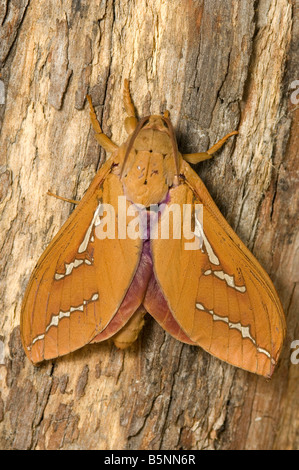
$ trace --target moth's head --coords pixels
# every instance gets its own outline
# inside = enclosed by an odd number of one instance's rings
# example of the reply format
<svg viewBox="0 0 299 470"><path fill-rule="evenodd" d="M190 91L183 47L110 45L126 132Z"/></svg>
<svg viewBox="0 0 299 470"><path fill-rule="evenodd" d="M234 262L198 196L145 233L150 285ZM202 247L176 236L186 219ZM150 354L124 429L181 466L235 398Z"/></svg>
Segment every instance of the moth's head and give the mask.
<svg viewBox="0 0 299 470"><path fill-rule="evenodd" d="M177 150L177 147L174 132L170 120L164 116L160 115L150 115L140 121L132 138L132 147L137 151L147 151L155 153L159 153L165 155L172 154L174 151L174 145Z"/></svg>
<svg viewBox="0 0 299 470"><path fill-rule="evenodd" d="M168 127L167 122L165 117L160 115L149 115L147 122L146 120L142 128L143 129L153 129L162 132L168 133Z"/></svg>

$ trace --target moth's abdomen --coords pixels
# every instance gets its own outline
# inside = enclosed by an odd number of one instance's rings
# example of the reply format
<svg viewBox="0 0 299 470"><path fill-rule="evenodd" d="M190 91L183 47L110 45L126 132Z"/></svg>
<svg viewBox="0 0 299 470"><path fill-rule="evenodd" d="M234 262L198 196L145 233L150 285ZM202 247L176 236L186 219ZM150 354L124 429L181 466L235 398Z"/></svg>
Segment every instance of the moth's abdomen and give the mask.
<svg viewBox="0 0 299 470"><path fill-rule="evenodd" d="M140 306L130 319L126 325L116 334L112 338L113 341L116 347L120 349L124 349L132 345L137 339L140 332L143 327L144 323L144 317L147 312L146 311L143 306Z"/></svg>

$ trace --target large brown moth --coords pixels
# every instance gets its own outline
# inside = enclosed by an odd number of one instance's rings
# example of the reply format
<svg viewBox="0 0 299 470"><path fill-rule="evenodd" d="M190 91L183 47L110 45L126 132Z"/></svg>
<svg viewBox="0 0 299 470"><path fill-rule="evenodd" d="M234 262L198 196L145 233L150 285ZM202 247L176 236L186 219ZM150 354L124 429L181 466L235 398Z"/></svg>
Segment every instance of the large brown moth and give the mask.
<svg viewBox="0 0 299 470"><path fill-rule="evenodd" d="M124 82L124 106L128 116L125 120L125 127L129 135L128 140L120 146L115 145L102 131L89 97L91 119L96 138L104 149L112 154L97 173L86 194L40 258L31 276L23 301L21 317L21 332L23 345L28 358L34 363L64 355L87 344L112 339L118 347L125 348L135 341L144 323L144 316L147 311L173 337L188 344L200 346L209 353L233 365L267 377L271 376L280 354L285 333L285 320L283 310L274 286L265 271L237 236L220 213L203 183L187 162L196 163L210 158L234 132L230 133L206 152L184 155L179 152L169 114L146 116L138 122L130 95L128 80ZM163 223L168 220L168 236L162 236ZM178 209L178 217L170 209ZM141 214L138 226L136 213ZM190 225L186 224L188 213L190 217Z"/></svg>

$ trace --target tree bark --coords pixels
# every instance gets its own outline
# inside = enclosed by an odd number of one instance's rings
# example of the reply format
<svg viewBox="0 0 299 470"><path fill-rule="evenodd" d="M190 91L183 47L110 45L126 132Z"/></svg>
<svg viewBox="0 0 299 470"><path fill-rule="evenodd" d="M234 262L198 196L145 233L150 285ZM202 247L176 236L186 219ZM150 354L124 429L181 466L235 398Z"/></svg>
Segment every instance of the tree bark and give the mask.
<svg viewBox="0 0 299 470"><path fill-rule="evenodd" d="M0 449L298 449L298 392L299 366L291 362L292 342L299 338L298 313L298 157L299 112L290 84L298 78L299 6L296 0L186 0L182 1L148 0L64 0L55 4L44 0L0 0L0 120L1 288L0 331ZM122 89L124 77L130 79L133 98L140 116L169 109L182 153L203 151L231 130L240 129L235 145L232 140L210 161L198 165L197 170L225 217L268 272L277 288L287 316L288 332L279 366L270 381L225 364L198 348L180 343L167 334L149 317L138 341L129 350L121 351L108 344L91 345L69 355L35 367L26 359L20 341L19 322L20 306L30 274L40 255L71 212L69 204L47 196L47 189L69 198L80 199L105 158L91 130L85 95L90 92L104 131L118 144L124 140Z"/></svg>

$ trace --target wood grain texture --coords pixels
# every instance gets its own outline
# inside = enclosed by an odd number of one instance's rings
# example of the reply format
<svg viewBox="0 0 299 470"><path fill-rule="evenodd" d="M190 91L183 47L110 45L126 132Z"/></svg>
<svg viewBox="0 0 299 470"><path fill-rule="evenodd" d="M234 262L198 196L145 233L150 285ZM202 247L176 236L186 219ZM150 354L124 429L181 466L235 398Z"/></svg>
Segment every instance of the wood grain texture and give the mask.
<svg viewBox="0 0 299 470"><path fill-rule="evenodd" d="M299 366L290 362L292 340L299 339L298 316L298 206L298 110L290 101L290 83L298 77L299 12L297 3L284 0L173 1L65 0L54 7L43 0L0 2L0 42L1 78L5 87L5 104L0 105L0 207L1 213L0 250L0 340L4 346L0 348L0 449L298 449L298 385ZM139 342L127 351L120 351L109 345L94 344L61 359L34 368L25 357L21 345L18 325L21 301L31 272L40 255L72 210L67 203L46 196L47 189L80 200L105 156L94 138L84 97L87 90L91 93L103 130L119 144L125 137L121 91L124 77L131 79L133 99L140 116L169 109L178 136L180 149L185 153L205 150L228 132L239 127L240 132L235 147L229 142L215 158L198 166L197 170L223 214L273 279L287 315L288 334L280 363L270 382L220 362L199 349L173 340L149 317Z"/></svg>

